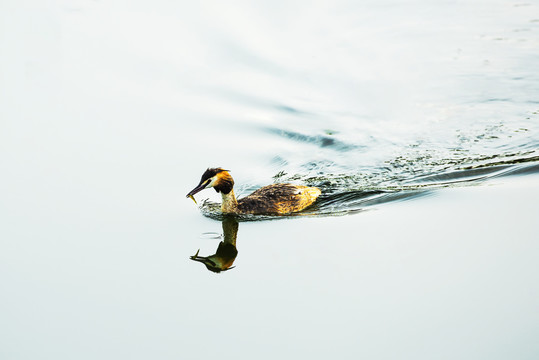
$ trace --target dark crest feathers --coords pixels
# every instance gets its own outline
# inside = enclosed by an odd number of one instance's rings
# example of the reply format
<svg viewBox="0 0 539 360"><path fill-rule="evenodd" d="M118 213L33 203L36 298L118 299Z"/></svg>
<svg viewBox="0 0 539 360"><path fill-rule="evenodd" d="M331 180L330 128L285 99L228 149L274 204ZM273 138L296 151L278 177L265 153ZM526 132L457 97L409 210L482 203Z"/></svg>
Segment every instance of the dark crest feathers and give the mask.
<svg viewBox="0 0 539 360"><path fill-rule="evenodd" d="M227 170L220 168L208 168L202 175L200 183L201 183L210 178L223 171L227 171Z"/></svg>

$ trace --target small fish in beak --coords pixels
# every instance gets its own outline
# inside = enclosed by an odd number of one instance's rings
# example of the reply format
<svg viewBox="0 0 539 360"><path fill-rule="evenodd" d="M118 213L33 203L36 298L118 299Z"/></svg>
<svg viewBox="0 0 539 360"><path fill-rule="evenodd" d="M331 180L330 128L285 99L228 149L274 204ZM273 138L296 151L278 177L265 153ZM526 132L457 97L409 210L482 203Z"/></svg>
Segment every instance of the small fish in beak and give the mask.
<svg viewBox="0 0 539 360"><path fill-rule="evenodd" d="M208 180L204 181L200 181L202 182L185 196L194 200L196 204L196 200L195 200L193 195L197 193L206 188L206 187L209 183L209 181Z"/></svg>

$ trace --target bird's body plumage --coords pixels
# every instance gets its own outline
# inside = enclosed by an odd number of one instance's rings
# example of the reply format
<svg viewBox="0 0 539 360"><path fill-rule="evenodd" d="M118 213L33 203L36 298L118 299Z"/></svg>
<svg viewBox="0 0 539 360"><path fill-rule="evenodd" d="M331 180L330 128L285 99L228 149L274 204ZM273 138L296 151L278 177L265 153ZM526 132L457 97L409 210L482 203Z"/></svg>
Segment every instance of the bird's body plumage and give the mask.
<svg viewBox="0 0 539 360"><path fill-rule="evenodd" d="M296 212L301 210L312 204L320 194L320 190L316 188L289 184L273 184L261 188L249 195L238 200L238 208L239 212L248 214L261 213L267 213L284 214Z"/></svg>

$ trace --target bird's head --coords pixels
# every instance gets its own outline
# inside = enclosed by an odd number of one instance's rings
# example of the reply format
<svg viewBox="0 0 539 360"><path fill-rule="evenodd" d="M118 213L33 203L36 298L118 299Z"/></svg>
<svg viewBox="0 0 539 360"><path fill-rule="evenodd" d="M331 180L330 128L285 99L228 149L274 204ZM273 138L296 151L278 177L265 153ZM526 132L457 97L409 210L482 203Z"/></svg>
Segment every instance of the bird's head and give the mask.
<svg viewBox="0 0 539 360"><path fill-rule="evenodd" d="M203 174L201 178L200 183L192 190L187 194L187 197L190 197L204 189L213 187L216 191L224 194L228 194L233 189L234 181L228 171L222 168L208 168Z"/></svg>

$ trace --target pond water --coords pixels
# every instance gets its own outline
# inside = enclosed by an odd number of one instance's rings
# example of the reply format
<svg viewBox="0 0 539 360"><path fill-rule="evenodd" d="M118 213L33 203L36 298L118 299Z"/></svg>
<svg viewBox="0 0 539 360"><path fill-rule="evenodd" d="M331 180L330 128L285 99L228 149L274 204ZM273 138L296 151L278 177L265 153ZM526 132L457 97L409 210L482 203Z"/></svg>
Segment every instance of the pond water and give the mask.
<svg viewBox="0 0 539 360"><path fill-rule="evenodd" d="M535 359L539 354L539 285L537 221L539 210L539 5L538 1L377 1L167 2L77 1L1 3L0 111L1 218L0 235L0 358L5 359L199 359L215 356L226 359L312 358L433 359ZM196 195L198 206L185 196L208 166L230 168L239 197L269 183L288 182L318 186L323 192L317 204L294 216L223 217L216 208L220 195L209 189Z"/></svg>

